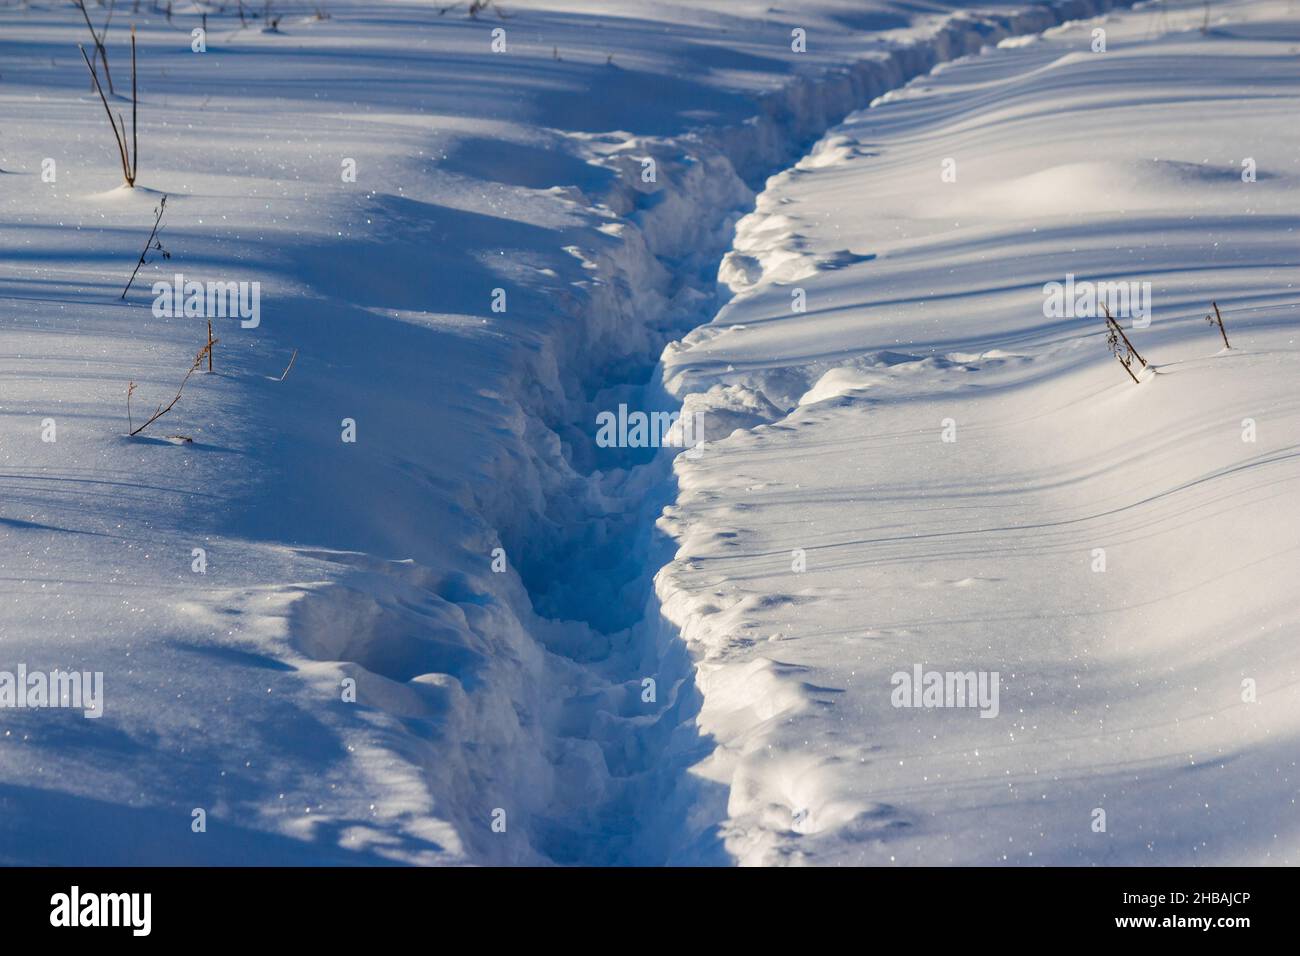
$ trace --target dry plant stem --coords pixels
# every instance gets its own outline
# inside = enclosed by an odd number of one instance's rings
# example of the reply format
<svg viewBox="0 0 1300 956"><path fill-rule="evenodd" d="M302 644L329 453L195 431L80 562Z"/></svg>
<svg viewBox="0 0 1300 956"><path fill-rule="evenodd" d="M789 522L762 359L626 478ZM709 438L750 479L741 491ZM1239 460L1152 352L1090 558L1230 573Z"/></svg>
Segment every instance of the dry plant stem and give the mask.
<svg viewBox="0 0 1300 956"><path fill-rule="evenodd" d="M213 345L215 341L212 334L212 324L210 318L207 322L208 328L208 370L210 374L213 370Z"/></svg>
<svg viewBox="0 0 1300 956"><path fill-rule="evenodd" d="M131 144L128 150L125 125L119 112L116 122L92 63L80 43L78 46L92 78L93 85L100 98L113 131L126 184L133 189L139 165L136 159L138 147L137 124L137 103L136 42L134 27L132 33L132 125Z"/></svg>
<svg viewBox="0 0 1300 956"><path fill-rule="evenodd" d="M180 399L184 388L193 374L201 365L205 357L210 354L215 339L197 353L191 366L179 386L176 394L165 407L160 404L154 413L138 428L133 429L129 433L131 437L138 435L151 424L171 411ZM133 382L128 391L128 401L129 423L130 419L129 405L130 395L134 388Z"/></svg>
<svg viewBox="0 0 1300 956"><path fill-rule="evenodd" d="M118 149L120 162L128 185L133 186L129 165L126 154L126 148L111 110L109 107L96 73L82 46L79 43L78 47L90 73L94 87L100 98L110 122Z"/></svg>
<svg viewBox="0 0 1300 956"><path fill-rule="evenodd" d="M1119 351L1117 337L1123 337L1122 331L1113 320L1108 319L1108 326L1116 357L1124 367L1136 384L1141 384L1132 371L1131 366L1132 358L1136 357L1141 358L1125 340L1127 352L1122 356Z"/></svg>
<svg viewBox="0 0 1300 956"><path fill-rule="evenodd" d="M1225 346L1225 348L1230 349L1231 347L1226 336L1226 332L1219 309L1216 302L1212 302L1218 324Z"/></svg>
<svg viewBox="0 0 1300 956"><path fill-rule="evenodd" d="M1103 303L1103 310L1106 316L1107 338L1106 342L1112 353L1130 376L1135 384L1141 384L1131 368L1131 363L1134 357L1141 358L1128 340L1117 323L1110 314L1107 306ZM1125 346L1122 352L1119 343L1122 338ZM1143 359L1144 368L1146 363Z"/></svg>
<svg viewBox="0 0 1300 956"><path fill-rule="evenodd" d="M83 0L75 0L77 6L82 13L96 48L96 55L103 63L110 94L115 93L108 62L104 41L115 7L115 0L110 6L108 15L106 19L102 35L95 30L91 22Z"/></svg>
<svg viewBox="0 0 1300 956"><path fill-rule="evenodd" d="M1147 362L1133 346L1117 322L1111 316L1109 312L1108 306L1103 305L1108 324L1116 331L1131 353L1137 358L1144 368L1147 367Z"/></svg>
<svg viewBox="0 0 1300 956"><path fill-rule="evenodd" d="M280 382L284 381L287 375L293 366L299 349L295 349L288 364L279 379Z"/></svg>
<svg viewBox="0 0 1300 956"><path fill-rule="evenodd" d="M1120 358L1120 363L1125 369L1133 380L1135 384L1140 384L1138 379L1131 370L1129 363Z"/></svg>
<svg viewBox="0 0 1300 956"><path fill-rule="evenodd" d="M118 127L120 127L120 135L119 139L126 157L126 165L130 168L123 168L129 186L133 187L137 176L138 166L137 105L136 45L135 30L134 25L131 32L132 54L132 121L131 144L129 153L126 149L126 133L125 124L119 111L118 118Z"/></svg>
<svg viewBox="0 0 1300 956"><path fill-rule="evenodd" d="M131 183L133 187L138 170L137 101L137 61L135 28L133 24L131 31L132 65L132 136L131 159Z"/></svg>
<svg viewBox="0 0 1300 956"><path fill-rule="evenodd" d="M156 237L165 207L167 196L164 194L156 211L156 218L148 238L133 272L124 289L120 299L124 300L140 269L145 263L146 256Z"/></svg>

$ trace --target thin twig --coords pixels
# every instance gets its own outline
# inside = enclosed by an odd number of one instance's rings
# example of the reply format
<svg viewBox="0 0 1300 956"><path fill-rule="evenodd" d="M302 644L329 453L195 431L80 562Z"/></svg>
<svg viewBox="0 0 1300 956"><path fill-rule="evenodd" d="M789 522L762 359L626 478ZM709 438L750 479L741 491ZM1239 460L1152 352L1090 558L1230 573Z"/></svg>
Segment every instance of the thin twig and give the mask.
<svg viewBox="0 0 1300 956"><path fill-rule="evenodd" d="M1103 308L1109 325L1111 325L1119 335L1129 350L1141 363L1144 368L1147 367L1147 362L1132 345L1119 325L1110 314L1107 305L1103 304Z"/></svg>
<svg viewBox="0 0 1300 956"><path fill-rule="evenodd" d="M106 78L110 93L115 93L108 62L107 55L104 43L115 7L115 0L110 7L102 33L96 31L90 19L83 0L73 0L82 13L95 45L97 54L102 61L105 68ZM95 72L92 67L92 75Z"/></svg>
<svg viewBox="0 0 1300 956"><path fill-rule="evenodd" d="M132 131L131 166L130 182L133 186L138 172L138 146L137 123L137 108L138 104L137 85L136 30L133 23L131 30L132 68Z"/></svg>
<svg viewBox="0 0 1300 956"><path fill-rule="evenodd" d="M1222 318L1216 302L1212 301L1212 306L1214 309L1218 325L1225 344L1225 348L1231 349ZM1210 318L1207 314L1206 318L1208 322Z"/></svg>
<svg viewBox="0 0 1300 956"><path fill-rule="evenodd" d="M290 360L286 368L280 377L279 381L284 381L288 373L292 368L299 350L295 348L293 352Z"/></svg>
<svg viewBox="0 0 1300 956"><path fill-rule="evenodd" d="M156 211L156 217L150 234L143 249L136 266L120 298L124 300L140 269L145 263L146 256L153 243L158 231L160 222L165 210L167 195L164 194Z"/></svg>
<svg viewBox="0 0 1300 956"><path fill-rule="evenodd" d="M126 153L126 147L98 79L97 74L82 46L78 43L78 47L91 75L94 86L100 98L110 122L118 149L124 176L129 186L134 186L133 178Z"/></svg>
<svg viewBox="0 0 1300 956"><path fill-rule="evenodd" d="M1106 317L1107 337L1106 342L1112 353L1130 376L1135 384L1140 384L1139 380L1132 370L1131 363L1135 356L1141 360L1141 356L1136 352L1118 324L1109 313L1108 305L1102 304ZM1122 337L1125 347L1121 350L1120 343ZM1144 368L1146 363L1143 361Z"/></svg>
<svg viewBox="0 0 1300 956"><path fill-rule="evenodd" d="M1120 357L1119 361L1131 377L1135 384L1140 384L1139 380L1136 375L1132 371L1130 362Z"/></svg>
<svg viewBox="0 0 1300 956"><path fill-rule="evenodd" d="M181 397L184 388L193 374L201 365L205 356L210 353L212 346L216 342L211 342L196 354L193 363L178 387L177 393L165 407L160 404L155 412L138 428L131 430L129 434L133 437L141 432L151 424L171 411ZM128 409L130 394L133 388L129 388L128 395Z"/></svg>

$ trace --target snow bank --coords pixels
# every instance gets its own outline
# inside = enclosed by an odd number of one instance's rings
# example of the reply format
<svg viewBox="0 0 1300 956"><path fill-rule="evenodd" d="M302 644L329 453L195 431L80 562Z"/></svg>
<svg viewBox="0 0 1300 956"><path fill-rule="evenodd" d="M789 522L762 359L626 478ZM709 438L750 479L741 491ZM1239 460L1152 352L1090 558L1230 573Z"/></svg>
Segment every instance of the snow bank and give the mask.
<svg viewBox="0 0 1300 956"><path fill-rule="evenodd" d="M680 495L660 521L679 549L655 580L659 601L698 660L699 728L715 745L693 771L729 794L721 838L730 856L749 864L1295 864L1293 762L1299 723L1294 598L1300 516L1289 503L1300 475L1295 393L1297 146L1292 114L1300 89L1287 65L1297 28L1280 3L1243 3L1215 9L1224 19L1203 33L1199 9L1145 11L1077 24L946 67L847 119L795 168L772 178L745 220L720 276L737 293L712 322L664 352L665 388L690 406L730 416L735 392L771 412L675 464ZM1148 284L1149 319L1118 312L1123 329L1148 364L1133 362L1137 385L1107 348L1104 316L1053 313L1049 288L1070 276L1072 289L1103 282ZM1232 348L1204 317L1220 307ZM1106 31L1106 52L1091 52L1097 28Z"/></svg>

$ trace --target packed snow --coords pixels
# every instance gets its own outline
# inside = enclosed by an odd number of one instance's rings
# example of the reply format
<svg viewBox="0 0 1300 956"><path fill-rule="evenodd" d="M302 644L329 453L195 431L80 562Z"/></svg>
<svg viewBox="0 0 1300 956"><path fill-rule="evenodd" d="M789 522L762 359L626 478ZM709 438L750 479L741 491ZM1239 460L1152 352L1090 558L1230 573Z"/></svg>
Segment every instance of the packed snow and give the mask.
<svg viewBox="0 0 1300 956"><path fill-rule="evenodd" d="M70 3L0 2L0 862L38 864L1295 864L1297 555L1296 226L1300 212L1300 18L1284 0L1195 3L914 4L876 0L662 3L529 0L479 6L410 2L276 4L276 23L216 3L118 4L105 38L115 91L95 92L78 44L97 62L87 23ZM138 179L126 188L104 103L131 128L130 25L139 59ZM187 283L238 285L205 355L212 295L186 310ZM80 708L52 675L86 675ZM156 220L158 242L122 296ZM1118 319L1113 353L1096 291ZM109 8L86 4L96 30Z"/></svg>

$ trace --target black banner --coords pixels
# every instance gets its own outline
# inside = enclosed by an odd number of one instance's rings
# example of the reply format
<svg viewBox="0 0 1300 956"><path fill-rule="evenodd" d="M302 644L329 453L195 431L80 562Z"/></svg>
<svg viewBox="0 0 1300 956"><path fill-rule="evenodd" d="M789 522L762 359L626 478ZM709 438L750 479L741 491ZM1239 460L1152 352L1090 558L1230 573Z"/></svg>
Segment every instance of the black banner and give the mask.
<svg viewBox="0 0 1300 956"><path fill-rule="evenodd" d="M608 929L633 940L648 932L660 935L675 912L705 935L713 923L727 940L768 933L774 920L790 931L811 934L810 941L851 921L857 933L922 931L926 942L962 941L989 946L1005 934L1034 933L1045 939L1122 938L1185 940L1194 934L1228 944L1258 930L1284 931L1293 873L1284 869L792 869L787 871L678 869L0 869L0 907L7 943L34 937L202 942L277 940L338 944L406 933L438 943L443 933L530 934L535 941Z"/></svg>

